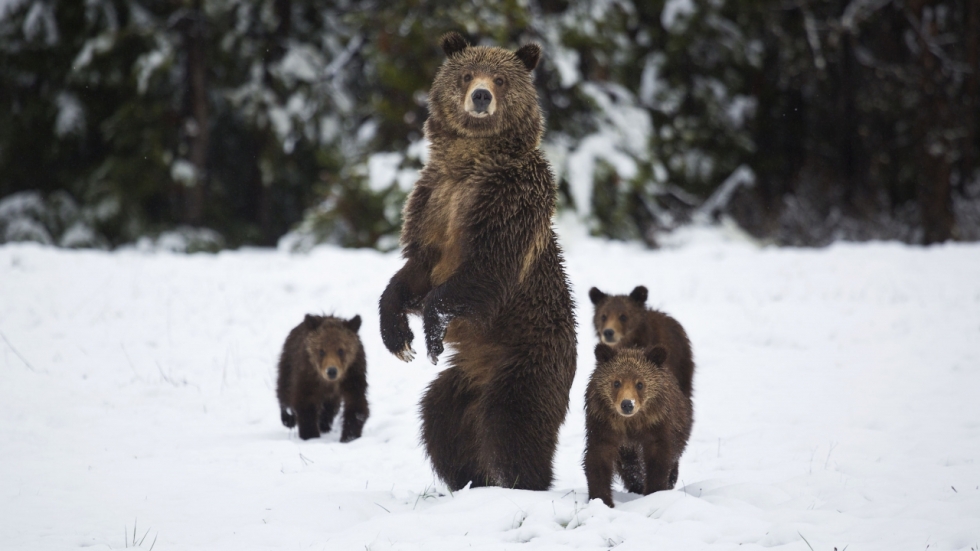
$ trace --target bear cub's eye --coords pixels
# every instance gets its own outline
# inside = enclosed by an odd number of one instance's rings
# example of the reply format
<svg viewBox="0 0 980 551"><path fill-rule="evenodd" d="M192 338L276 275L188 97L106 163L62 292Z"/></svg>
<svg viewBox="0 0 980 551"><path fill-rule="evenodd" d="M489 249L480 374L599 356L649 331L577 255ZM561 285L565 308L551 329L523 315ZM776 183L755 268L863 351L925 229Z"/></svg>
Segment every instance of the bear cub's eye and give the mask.
<svg viewBox="0 0 980 551"><path fill-rule="evenodd" d="M472 78L473 78L471 74L465 74L463 78L464 82L468 82L472 80Z"/></svg>
<svg viewBox="0 0 980 551"><path fill-rule="evenodd" d="M638 382L636 383L636 387L638 390L642 390L644 386L642 382Z"/></svg>
<svg viewBox="0 0 980 551"><path fill-rule="evenodd" d="M322 349L321 348L318 352L319 357L322 359L325 357L325 351Z"/></svg>
<svg viewBox="0 0 980 551"><path fill-rule="evenodd" d="M497 86L502 86L504 83L503 79L498 77L494 81Z"/></svg>
<svg viewBox="0 0 980 551"><path fill-rule="evenodd" d="M614 381L613 386L615 387L613 388L618 388L621 386L621 382L619 381Z"/></svg>
<svg viewBox="0 0 980 551"><path fill-rule="evenodd" d="M340 360L343 361L344 359L345 353L343 349L338 349L337 353Z"/></svg>
<svg viewBox="0 0 980 551"><path fill-rule="evenodd" d="M607 319L607 315L602 315L601 317L601 321L605 322Z"/></svg>
<svg viewBox="0 0 980 551"><path fill-rule="evenodd" d="M622 322L626 322L627 320L627 316L625 315L621 315L620 314L619 319Z"/></svg>

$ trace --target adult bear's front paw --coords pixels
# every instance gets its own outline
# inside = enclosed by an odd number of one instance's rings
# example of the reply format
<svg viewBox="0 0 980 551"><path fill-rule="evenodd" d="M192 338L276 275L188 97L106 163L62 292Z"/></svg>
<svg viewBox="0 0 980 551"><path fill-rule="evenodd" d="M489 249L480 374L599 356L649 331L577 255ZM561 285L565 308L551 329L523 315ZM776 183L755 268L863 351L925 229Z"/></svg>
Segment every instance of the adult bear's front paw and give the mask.
<svg viewBox="0 0 980 551"><path fill-rule="evenodd" d="M407 317L404 313L398 314L394 314L383 311L381 313L381 334L383 342L387 349L398 358L406 362L413 361L415 353L411 346L414 336L409 326Z"/></svg>
<svg viewBox="0 0 980 551"><path fill-rule="evenodd" d="M439 312L435 305L437 300L428 300L423 311L423 320L428 358L434 365L437 364L438 358L444 350L443 341L446 331L446 327L448 323L448 316Z"/></svg>
<svg viewBox="0 0 980 551"><path fill-rule="evenodd" d="M429 361L435 366L438 362L438 358L444 350L444 348L441 336L431 336L427 334L426 337L426 342Z"/></svg>

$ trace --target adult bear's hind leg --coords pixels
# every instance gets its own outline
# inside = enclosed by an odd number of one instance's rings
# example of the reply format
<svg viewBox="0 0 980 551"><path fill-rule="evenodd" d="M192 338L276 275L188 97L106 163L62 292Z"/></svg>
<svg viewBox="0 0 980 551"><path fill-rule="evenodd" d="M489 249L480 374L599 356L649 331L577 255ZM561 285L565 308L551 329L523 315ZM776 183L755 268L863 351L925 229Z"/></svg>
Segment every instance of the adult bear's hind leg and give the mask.
<svg viewBox="0 0 980 551"><path fill-rule="evenodd" d="M553 478L553 459L558 439L558 431L567 409L567 391L563 398L558 391L536 396L526 390L540 387L541 381L527 380L535 370L527 366L519 366L504 373L492 382L481 402L482 423L481 454L487 467L494 475L493 483L503 487L544 491L550 488Z"/></svg>
<svg viewBox="0 0 980 551"><path fill-rule="evenodd" d="M479 393L471 387L464 374L457 366L445 370L430 384L420 403L422 418L422 439L436 474L454 491L462 488L471 482L473 487L487 485L487 475L480 470L477 460L478 441L468 417L468 409Z"/></svg>

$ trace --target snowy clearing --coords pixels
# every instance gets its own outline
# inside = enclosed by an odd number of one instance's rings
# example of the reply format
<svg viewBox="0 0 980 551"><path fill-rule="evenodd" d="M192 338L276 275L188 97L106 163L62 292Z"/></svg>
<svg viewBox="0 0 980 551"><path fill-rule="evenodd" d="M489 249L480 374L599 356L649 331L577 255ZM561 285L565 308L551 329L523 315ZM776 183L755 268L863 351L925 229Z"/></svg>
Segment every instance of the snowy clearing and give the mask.
<svg viewBox="0 0 980 551"><path fill-rule="evenodd" d="M304 255L256 249L208 254L68 251L34 245L0 246L0 549L133 548L168 549L605 549L889 549L979 549L980 534L980 244L916 248L891 243L843 244L820 250L762 248L712 231L692 232L676 247L653 252L563 231L568 269L578 306L579 362L570 411L561 434L552 492L484 488L450 494L436 481L418 443L417 400L438 369L422 358L406 366L384 350L378 333L377 298L402 261L396 254L322 247ZM675 315L691 335L695 357L695 423L676 489L644 497L617 492L615 510L587 500L583 469L583 392L594 362L588 287L624 294L639 283L650 287L649 303ZM308 312L364 317L360 333L367 352L371 415L360 440L341 445L338 432L305 443L280 424L274 390L276 360L286 334ZM422 326L413 319L418 351Z"/></svg>

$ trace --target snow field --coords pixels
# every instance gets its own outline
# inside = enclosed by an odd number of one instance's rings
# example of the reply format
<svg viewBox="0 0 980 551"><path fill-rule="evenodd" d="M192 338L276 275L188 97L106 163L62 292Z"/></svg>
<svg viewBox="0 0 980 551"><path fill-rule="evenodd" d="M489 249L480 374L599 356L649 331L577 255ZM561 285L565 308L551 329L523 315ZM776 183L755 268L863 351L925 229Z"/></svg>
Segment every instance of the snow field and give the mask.
<svg viewBox="0 0 980 551"><path fill-rule="evenodd" d="M0 252L0 549L126 548L146 536L139 547L161 549L646 549L946 549L980 549L980 244L914 248L889 243L843 244L820 250L761 248L714 231L692 231L677 247L656 251L584 237L562 227L568 269L578 307L579 364L555 462L556 481L548 493L486 488L449 493L434 477L418 443L417 401L439 369L423 358L406 365L384 351L378 332L377 298L402 261L396 254L322 247L304 255L251 249L208 255L60 250L32 245L4 245ZM581 462L584 440L583 392L594 365L589 287L624 294L640 283L650 288L649 304L675 315L691 336L696 361L694 431L681 463L679 488L645 497L616 492L616 509L589 502ZM276 363L285 335L308 312L363 317L360 334L367 353L371 415L360 440L339 444L339 430L306 443L280 424L274 392ZM421 324L413 320L416 351L423 349Z"/></svg>

